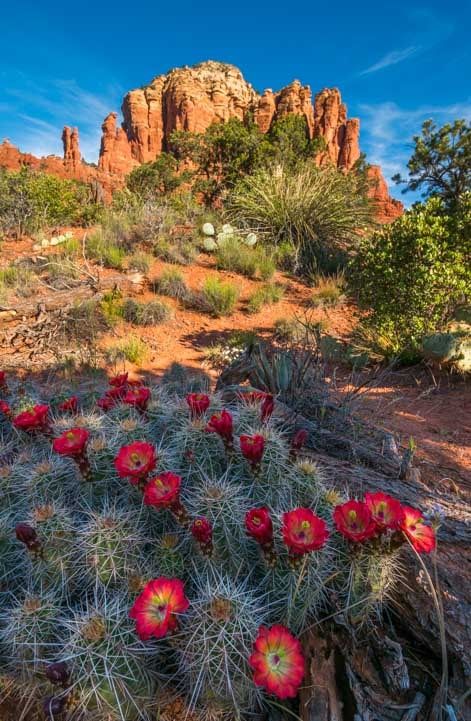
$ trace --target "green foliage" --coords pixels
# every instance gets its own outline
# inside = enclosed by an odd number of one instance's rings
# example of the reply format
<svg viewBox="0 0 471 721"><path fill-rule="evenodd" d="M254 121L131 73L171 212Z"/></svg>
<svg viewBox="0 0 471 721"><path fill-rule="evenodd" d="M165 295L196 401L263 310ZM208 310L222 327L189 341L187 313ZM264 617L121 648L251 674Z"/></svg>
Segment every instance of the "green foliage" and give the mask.
<svg viewBox="0 0 471 721"><path fill-rule="evenodd" d="M85 184L70 180L61 179L51 174L33 171L25 167L19 171L11 172L0 168L0 232L18 237L26 233L32 233L41 229L57 225L86 225L97 221L101 208L94 203L90 189Z"/></svg>
<svg viewBox="0 0 471 721"><path fill-rule="evenodd" d="M232 314L235 308L239 295L237 287L233 284L229 282L224 282L215 277L209 277L205 282L200 292L193 294L188 302L191 306L208 313L216 317L227 316Z"/></svg>
<svg viewBox="0 0 471 721"><path fill-rule="evenodd" d="M230 196L228 209L230 217L249 228L256 229L258 234L264 237L266 243L276 246L282 245L286 257L286 243L293 248L294 269L306 273L317 271L329 272L341 263L358 242L359 231L371 222L371 208L366 196L366 185L363 178L352 173L346 174L332 168L320 169L311 162L307 162L291 170L282 166L260 170L240 181Z"/></svg>
<svg viewBox="0 0 471 721"><path fill-rule="evenodd" d="M190 238L186 235L168 235L159 237L153 246L153 255L166 262L182 265L191 265L195 260L197 253L197 248Z"/></svg>
<svg viewBox="0 0 471 721"><path fill-rule="evenodd" d="M151 267L153 262L153 258L150 254L143 252L137 252L132 255L129 259L128 265L130 269L143 273L148 273Z"/></svg>
<svg viewBox="0 0 471 721"><path fill-rule="evenodd" d="M393 177L394 182L405 184L403 192L421 190L424 198L432 195L441 198L447 207L454 208L460 203L465 193L471 192L471 124L463 119L448 123L439 128L432 120L428 120L423 123L421 135L413 136L414 150L408 163L409 179L405 180L398 174Z"/></svg>
<svg viewBox="0 0 471 721"><path fill-rule="evenodd" d="M196 168L194 190L202 193L207 204L211 204L239 179L243 175L250 173L259 161L260 148L267 141L254 122L245 123L234 117L224 123L214 123L203 133L197 134L186 131L174 131L170 138L171 149L179 161L190 161Z"/></svg>
<svg viewBox="0 0 471 721"><path fill-rule="evenodd" d="M167 321L172 318L173 313L170 307L161 301L152 301L145 303L140 303L132 299L127 299L123 305L123 316L125 320L135 325L144 326L156 325Z"/></svg>
<svg viewBox="0 0 471 721"><path fill-rule="evenodd" d="M160 154L156 160L152 162L143 164L132 170L130 174L126 177L126 188L133 193L144 199L155 198L172 193L183 183L189 179L189 173L178 173L178 164L176 159L171 155L165 152Z"/></svg>
<svg viewBox="0 0 471 721"><path fill-rule="evenodd" d="M18 297L30 297L33 293L38 283L37 276L30 268L19 265L12 264L0 269L0 294L6 295L10 292L14 292Z"/></svg>
<svg viewBox="0 0 471 721"><path fill-rule="evenodd" d="M106 355L110 363L117 363L120 361L127 361L134 364L139 365L145 361L149 354L148 347L140 338L134 337L130 337L129 339L107 349Z"/></svg>
<svg viewBox="0 0 471 721"><path fill-rule="evenodd" d="M168 269L163 271L159 278L155 279L152 284L154 292L170 297L178 299L184 299L188 296L189 292L182 275L177 269Z"/></svg>
<svg viewBox="0 0 471 721"><path fill-rule="evenodd" d="M99 262L105 267L123 271L126 254L124 250L119 244L113 243L106 236L102 229L98 229L87 239L86 250L88 257Z"/></svg>
<svg viewBox="0 0 471 721"><path fill-rule="evenodd" d="M364 323L366 327L372 329L374 335L388 339L388 355L398 355L406 351L417 351L423 336L443 328L456 307L469 297L471 286L471 269L469 263L471 246L469 232L470 210L457 215L446 215L443 204L438 198L431 198L426 204L415 207L371 237L363 239L357 255L352 263L350 283L357 294L362 306L372 311Z"/></svg>
<svg viewBox="0 0 471 721"><path fill-rule="evenodd" d="M233 235L228 237L218 248L215 254L217 268L223 270L231 271L245 276L251 278L259 277L263 280L268 280L275 273L275 264L271 256L267 250L261 247L252 248L245 245L237 235Z"/></svg>
<svg viewBox="0 0 471 721"><path fill-rule="evenodd" d="M278 164L283 164L285 167L294 168L305 160L314 157L317 152L323 150L325 144L322 138L309 139L309 134L307 124L303 115L289 114L273 122L268 134L268 140L271 145L266 151L266 155L274 162Z"/></svg>
<svg viewBox="0 0 471 721"><path fill-rule="evenodd" d="M260 312L264 306L275 304L279 302L283 298L284 292L284 287L278 284L270 283L264 285L257 290L255 292L249 299L247 305L247 311L252 314Z"/></svg>
<svg viewBox="0 0 471 721"><path fill-rule="evenodd" d="M333 275L325 276L321 274L316 277L314 283L314 287L311 299L311 303L316 307L335 306L342 302L344 297L345 279L343 272L339 272Z"/></svg>

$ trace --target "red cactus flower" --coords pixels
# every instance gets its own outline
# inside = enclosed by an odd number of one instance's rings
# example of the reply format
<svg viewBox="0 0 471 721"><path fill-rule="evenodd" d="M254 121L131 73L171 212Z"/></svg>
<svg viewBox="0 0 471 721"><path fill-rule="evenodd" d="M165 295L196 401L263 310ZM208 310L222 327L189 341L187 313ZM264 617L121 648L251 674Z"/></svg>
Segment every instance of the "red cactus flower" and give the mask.
<svg viewBox="0 0 471 721"><path fill-rule="evenodd" d="M399 528L404 517L404 514L401 503L396 499L382 492L365 493L365 503L369 509L373 519L376 525L379 530L391 529L395 529Z"/></svg>
<svg viewBox="0 0 471 721"><path fill-rule="evenodd" d="M232 416L227 410L223 410L219 413L212 415L206 427L206 431L217 433L223 440L226 444L231 445L233 438L233 421Z"/></svg>
<svg viewBox="0 0 471 721"><path fill-rule="evenodd" d="M34 407L19 414L13 419L13 423L16 428L26 431L30 431L39 430L43 431L49 429L49 421L48 417L49 413L49 405L35 405Z"/></svg>
<svg viewBox="0 0 471 721"><path fill-rule="evenodd" d="M150 399L151 393L149 388L142 386L138 386L129 389L126 393L123 398L123 403L136 407L138 410L142 411L146 410Z"/></svg>
<svg viewBox="0 0 471 721"><path fill-rule="evenodd" d="M261 462L263 456L265 444L265 440L263 436L259 434L252 435L254 436L244 435L240 435L240 446L242 455L254 466L258 466Z"/></svg>
<svg viewBox="0 0 471 721"><path fill-rule="evenodd" d="M113 387L120 388L127 385L128 381L128 374L126 371L125 373L119 374L109 379L109 385Z"/></svg>
<svg viewBox="0 0 471 721"><path fill-rule="evenodd" d="M76 413L78 409L78 400L77 396L72 396L62 401L58 406L59 411L67 412Z"/></svg>
<svg viewBox="0 0 471 721"><path fill-rule="evenodd" d="M67 686L70 677L70 673L66 662L62 661L49 664L45 669L45 673L46 677L52 684L57 685Z"/></svg>
<svg viewBox="0 0 471 721"><path fill-rule="evenodd" d="M180 476L171 472L162 472L156 477L149 480L146 485L144 493L144 504L157 507L169 507L178 502L182 480Z"/></svg>
<svg viewBox="0 0 471 721"><path fill-rule="evenodd" d="M254 681L256 685L265 688L267 692L281 699L294 698L298 692L304 677L304 659L300 642L291 634L287 628L281 625L275 625L270 628L260 627L249 662L250 666L254 671Z"/></svg>
<svg viewBox="0 0 471 721"><path fill-rule="evenodd" d="M358 542L364 541L372 537L376 531L376 525L374 521L370 510L366 504L360 501L351 500L343 504L336 506L333 515L334 522L337 529L341 534L351 541Z"/></svg>
<svg viewBox="0 0 471 721"><path fill-rule="evenodd" d="M271 416L273 412L274 408L274 397L270 394L266 394L266 395L261 405L261 420L264 424Z"/></svg>
<svg viewBox="0 0 471 721"><path fill-rule="evenodd" d="M83 428L74 428L64 432L60 437L53 439L53 450L60 455L70 457L76 457L84 455L85 450L89 437L89 432Z"/></svg>
<svg viewBox="0 0 471 721"><path fill-rule="evenodd" d="M210 404L210 398L206 394L196 393L191 393L186 396L186 400L191 412L192 418L199 418L205 413L208 408Z"/></svg>
<svg viewBox="0 0 471 721"><path fill-rule="evenodd" d="M36 531L33 527L26 523L18 523L15 528L15 532L16 538L26 546L29 551L36 553L41 550L41 542L38 536Z"/></svg>
<svg viewBox="0 0 471 721"><path fill-rule="evenodd" d="M9 405L6 401L0 400L0 413L4 413L3 414L8 417L11 417L12 413L11 409Z"/></svg>
<svg viewBox="0 0 471 721"><path fill-rule="evenodd" d="M283 539L290 552L295 555L299 555L318 550L324 546L329 535L325 521L319 517L307 508L298 508L283 514L283 520L282 531Z"/></svg>
<svg viewBox="0 0 471 721"><path fill-rule="evenodd" d="M111 400L115 404L119 403L123 399L127 392L127 386L118 386L107 390L105 393L105 397Z"/></svg>
<svg viewBox="0 0 471 721"><path fill-rule="evenodd" d="M148 474L154 470L157 460L154 448L151 444L144 442L137 441L125 446L121 447L115 459L114 463L119 477L124 478L128 478L133 485L138 485Z"/></svg>
<svg viewBox="0 0 471 721"><path fill-rule="evenodd" d="M108 397L103 397L97 400L97 406L102 410L105 412L109 410L115 406L116 404L114 400Z"/></svg>
<svg viewBox="0 0 471 721"><path fill-rule="evenodd" d="M189 606L189 602L184 593L184 586L181 580L160 577L147 583L143 591L138 597L128 615L136 621L136 630L141 640L147 640L152 637L159 638L165 637L169 631L173 631L177 627L178 621L176 614L185 612Z"/></svg>
<svg viewBox="0 0 471 721"><path fill-rule="evenodd" d="M271 543L273 540L273 525L268 508L264 507L250 509L246 514L245 519L245 527L248 535L253 538L262 545Z"/></svg>
<svg viewBox="0 0 471 721"><path fill-rule="evenodd" d="M207 543L212 540L213 530L212 525L206 518L202 517L194 520L191 526L191 532L194 538L198 541L202 543Z"/></svg>
<svg viewBox="0 0 471 721"><path fill-rule="evenodd" d="M309 435L307 429L299 429L294 435L291 441L291 450L296 451L301 450L305 445Z"/></svg>
<svg viewBox="0 0 471 721"><path fill-rule="evenodd" d="M403 510L404 516L401 525L401 529L409 540L416 551L420 553L430 553L436 547L436 539L434 529L426 524L423 516L420 511L408 506L403 506Z"/></svg>
<svg viewBox="0 0 471 721"><path fill-rule="evenodd" d="M6 376L6 372L4 371L0 371L0 388L4 389L7 387Z"/></svg>

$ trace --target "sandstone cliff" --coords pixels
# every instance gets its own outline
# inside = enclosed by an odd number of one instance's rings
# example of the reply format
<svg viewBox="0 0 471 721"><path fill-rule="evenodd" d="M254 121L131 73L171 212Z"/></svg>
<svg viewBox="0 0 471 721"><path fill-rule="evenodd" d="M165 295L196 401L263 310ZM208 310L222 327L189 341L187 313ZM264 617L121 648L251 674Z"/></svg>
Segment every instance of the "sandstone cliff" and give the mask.
<svg viewBox="0 0 471 721"><path fill-rule="evenodd" d="M324 149L314 159L321 165L332 164L345 171L351 170L360 157L359 136L359 119L347 117L347 110L338 89L324 89L316 95L313 102L310 88L296 80L278 92L267 89L260 96L235 66L212 61L208 61L191 67L185 66L154 78L149 85L127 92L122 104L123 123L119 126L117 112L111 112L103 122L98 168L84 163L80 155L78 130L65 127L62 136L64 151L63 159L53 156L40 159L28 154L23 154L6 141L0 145L0 167L16 168L24 164L66 177L99 183L108 197L115 188L122 186L126 174L139 164L151 161L168 148L170 135L175 129L203 133L213 122L223 122L234 117L244 120L250 113L262 132L267 133L274 121L288 114L298 114L305 118L307 131L311 139L318 137L324 139ZM386 223L402 213L402 204L390 198L386 183L378 167L369 170L372 183L371 195L377 204L380 219Z"/></svg>

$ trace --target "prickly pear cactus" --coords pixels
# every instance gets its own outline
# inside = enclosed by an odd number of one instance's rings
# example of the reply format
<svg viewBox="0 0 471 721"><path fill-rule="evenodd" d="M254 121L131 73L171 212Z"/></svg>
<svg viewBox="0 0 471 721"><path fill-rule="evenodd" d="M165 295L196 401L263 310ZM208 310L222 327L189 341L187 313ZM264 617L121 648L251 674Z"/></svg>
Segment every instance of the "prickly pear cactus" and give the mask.
<svg viewBox="0 0 471 721"><path fill-rule="evenodd" d="M0 375L0 429L3 444L0 473L0 660L2 676L21 690L20 709L36 703L46 718L92 721L129 721L157 718L160 700L172 692L184 697L189 708L202 710L209 719L233 719L260 712L272 698L294 698L303 680L304 662L298 635L310 624L338 614L358 626L375 617L396 581L399 554L407 539L418 552L429 552L435 545L434 531L419 513L383 493L366 494L364 500L346 499L330 488L319 466L305 457L306 432L290 430L278 415L276 398L251 390L229 404L218 394L191 393L181 397L162 386L145 388L123 374L112 378L103 398L75 397L46 405L37 391L21 403L13 382Z"/></svg>

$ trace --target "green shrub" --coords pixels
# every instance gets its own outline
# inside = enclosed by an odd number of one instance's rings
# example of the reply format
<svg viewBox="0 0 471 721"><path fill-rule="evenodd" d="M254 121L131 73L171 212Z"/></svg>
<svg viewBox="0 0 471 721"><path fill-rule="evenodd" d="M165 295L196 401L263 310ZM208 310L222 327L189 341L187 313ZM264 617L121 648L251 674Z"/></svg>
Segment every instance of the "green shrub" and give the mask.
<svg viewBox="0 0 471 721"><path fill-rule="evenodd" d="M153 257L147 253L141 252L137 252L130 257L128 263L129 269L137 271L143 273L148 273L152 265L153 261Z"/></svg>
<svg viewBox="0 0 471 721"><path fill-rule="evenodd" d="M337 305L343 301L344 297L345 278L343 272L339 272L330 276L325 276L321 274L316 277L314 287L311 298L312 305L316 307L331 306Z"/></svg>
<svg viewBox="0 0 471 721"><path fill-rule="evenodd" d="M205 282L201 291L191 295L187 302L191 306L216 317L231 315L235 308L239 294L235 284L220 281L217 277L210 277Z"/></svg>
<svg viewBox="0 0 471 721"><path fill-rule="evenodd" d="M159 278L155 279L151 284L153 291L162 295L179 299L183 299L187 296L189 292L182 275L177 269L168 269L163 271Z"/></svg>
<svg viewBox="0 0 471 721"><path fill-rule="evenodd" d="M360 230L371 223L371 208L367 196L367 185L363 175L352 173L347 174L332 168L319 168L311 161L294 168L278 167L259 170L251 176L247 176L238 182L229 198L228 209L229 215L235 222L254 229L267 243L285 248L287 244L292 245L295 269L307 273L314 270L328 272L338 267L356 244Z"/></svg>
<svg viewBox="0 0 471 721"><path fill-rule="evenodd" d="M33 233L41 229L57 225L86 225L96 222L102 209L93 200L93 194L88 186L77 181L62 179L50 174L32 170L25 167L20 170L12 172L0 168L0 233L11 234L18 237L26 233Z"/></svg>
<svg viewBox="0 0 471 721"><path fill-rule="evenodd" d="M182 183L187 181L189 176L189 172L178 173L178 164L174 157L163 151L154 162L145 163L132 170L126 177L126 186L131 192L136 194L142 198L153 198L171 193L177 189Z"/></svg>
<svg viewBox="0 0 471 721"><path fill-rule="evenodd" d="M215 254L217 268L240 274L250 278L258 277L262 280L269 280L273 275L276 268L275 263L271 255L264 248L258 247L254 248L246 246L241 239L235 235L229 237L223 244L219 246Z"/></svg>
<svg viewBox="0 0 471 721"><path fill-rule="evenodd" d="M140 303L132 299L128 299L124 302L123 309L123 316L125 320L136 325L145 326L156 325L167 321L173 316L173 312L166 304L159 301L152 301L145 303Z"/></svg>
<svg viewBox="0 0 471 721"><path fill-rule="evenodd" d="M106 355L108 362L115 364L121 361L127 361L136 365L140 365L145 361L149 354L148 346L140 338L134 337L130 337L129 339L118 344L107 348Z"/></svg>
<svg viewBox="0 0 471 721"><path fill-rule="evenodd" d="M8 292L14 292L17 296L26 298L31 296L38 284L38 279L35 273L29 268L19 265L12 264L0 270L0 291L4 294L8 294Z"/></svg>
<svg viewBox="0 0 471 721"><path fill-rule="evenodd" d="M153 255L166 262L182 265L191 265L194 261L198 252L196 247L192 241L188 236L172 236L169 235L158 238L153 247Z"/></svg>
<svg viewBox="0 0 471 721"><path fill-rule="evenodd" d="M112 290L105 293L101 301L100 306L104 316L111 326L114 326L117 322L123 318L123 302L122 293L118 290Z"/></svg>
<svg viewBox="0 0 471 721"><path fill-rule="evenodd" d="M257 261L256 252L252 249L244 245L237 236L232 236L227 239L217 250L215 254L216 266L219 269L241 274L250 278L254 278L257 271Z"/></svg>
<svg viewBox="0 0 471 721"><path fill-rule="evenodd" d="M400 218L369 238L364 238L352 264L350 282L357 294L362 307L371 311L364 323L365 327L371 329L373 335L387 340L387 356L418 351L423 336L442 329L458 304L462 304L470 296L471 282L471 268L469 264L470 242L469 228L470 218L469 208L463 215L447 216L439 199L430 199L427 203L414 207Z"/></svg>
<svg viewBox="0 0 471 721"><path fill-rule="evenodd" d="M282 286L275 284L266 284L258 289L249 299L247 305L247 311L252 314L259 313L264 306L274 304L280 301L284 295L284 289Z"/></svg>
<svg viewBox="0 0 471 721"><path fill-rule="evenodd" d="M103 231L100 228L87 239L86 250L88 257L99 262L105 267L120 270L124 270L124 261L126 257L126 253L120 245L114 244L107 239Z"/></svg>

